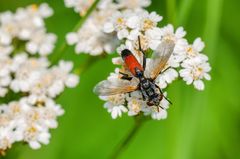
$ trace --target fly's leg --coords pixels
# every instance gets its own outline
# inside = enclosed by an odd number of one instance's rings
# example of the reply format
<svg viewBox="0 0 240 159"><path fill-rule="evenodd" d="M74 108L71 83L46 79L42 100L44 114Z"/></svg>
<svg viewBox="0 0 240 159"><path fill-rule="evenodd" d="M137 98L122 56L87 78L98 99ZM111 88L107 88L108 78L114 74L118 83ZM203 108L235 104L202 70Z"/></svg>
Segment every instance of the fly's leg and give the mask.
<svg viewBox="0 0 240 159"><path fill-rule="evenodd" d="M146 101L146 99L142 91L141 95L142 94L143 101Z"/></svg>
<svg viewBox="0 0 240 159"><path fill-rule="evenodd" d="M160 108L164 110L166 109L160 105L158 106L157 107L158 113L160 110ZM161 101L163 97L164 99L164 96L162 92L160 95L160 99Z"/></svg>
<svg viewBox="0 0 240 159"><path fill-rule="evenodd" d="M122 76L121 79L131 81L132 79L132 77L128 77Z"/></svg>
<svg viewBox="0 0 240 159"><path fill-rule="evenodd" d="M166 99L172 106L172 102L166 97L164 95L162 91L159 86L155 84L155 85L159 90L163 98Z"/></svg>
<svg viewBox="0 0 240 159"><path fill-rule="evenodd" d="M138 91L139 89L142 95L143 100L144 100L145 102L148 97L145 91L144 92L141 88L140 82L138 85Z"/></svg>
<svg viewBox="0 0 240 159"><path fill-rule="evenodd" d="M160 108L162 109L166 109L164 108L163 107L159 105L157 106L151 103L147 102L147 105L151 107L154 106L157 108L157 112L160 112Z"/></svg>
<svg viewBox="0 0 240 159"><path fill-rule="evenodd" d="M140 53L141 51L143 55L143 68L145 71L146 65L146 57L144 52L141 47L141 45L140 36L138 36L139 49Z"/></svg>
<svg viewBox="0 0 240 159"><path fill-rule="evenodd" d="M142 97L145 102L147 97L147 96L146 92L145 92L141 90Z"/></svg>
<svg viewBox="0 0 240 159"><path fill-rule="evenodd" d="M124 76L121 77L121 79L131 81L133 77L131 77L127 74L120 72L119 73Z"/></svg>

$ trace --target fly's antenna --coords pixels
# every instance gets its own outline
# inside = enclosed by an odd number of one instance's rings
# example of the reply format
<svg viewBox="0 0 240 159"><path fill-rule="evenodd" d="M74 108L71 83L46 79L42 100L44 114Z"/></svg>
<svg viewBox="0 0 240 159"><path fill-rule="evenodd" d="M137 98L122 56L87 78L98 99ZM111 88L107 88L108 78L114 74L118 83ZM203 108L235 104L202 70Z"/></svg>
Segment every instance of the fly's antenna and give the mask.
<svg viewBox="0 0 240 159"><path fill-rule="evenodd" d="M170 105L171 104L172 105L173 104L163 93L161 89L158 85L155 84L156 87L158 88L164 99L168 101Z"/></svg>
<svg viewBox="0 0 240 159"><path fill-rule="evenodd" d="M168 98L163 95L164 99L168 101L170 105L171 104L172 105L173 104Z"/></svg>
<svg viewBox="0 0 240 159"><path fill-rule="evenodd" d="M139 51L142 52L143 56L143 67L144 71L146 67L146 57L144 51L142 49L141 45L140 36L138 36L138 37Z"/></svg>
<svg viewBox="0 0 240 159"><path fill-rule="evenodd" d="M161 106L157 106L158 110L158 113L160 111L159 108L160 108L164 110L165 110L165 108Z"/></svg>

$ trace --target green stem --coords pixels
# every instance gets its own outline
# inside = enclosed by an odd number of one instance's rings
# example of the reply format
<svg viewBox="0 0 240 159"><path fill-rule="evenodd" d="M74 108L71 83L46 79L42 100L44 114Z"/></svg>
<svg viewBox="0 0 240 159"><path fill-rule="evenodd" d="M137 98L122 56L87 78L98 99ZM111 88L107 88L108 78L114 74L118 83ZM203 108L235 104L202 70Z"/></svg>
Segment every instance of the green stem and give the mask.
<svg viewBox="0 0 240 159"><path fill-rule="evenodd" d="M167 0L166 4L167 6L167 13L168 21L174 25L176 25L176 4L175 0Z"/></svg>
<svg viewBox="0 0 240 159"><path fill-rule="evenodd" d="M95 0L95 1L91 7L90 7L85 16L81 18L81 20L77 23L72 31L72 32L76 32L78 29L82 27L82 26L88 18L90 14L94 11L97 6L97 4L98 4L100 0ZM65 40L62 45L61 44L58 50L57 48L56 54L57 52L56 56L53 56L50 61L52 61L52 64L56 64L60 58L65 54L63 53L66 53L67 44Z"/></svg>
<svg viewBox="0 0 240 159"><path fill-rule="evenodd" d="M185 0L181 1L178 13L177 25L179 25L184 26L186 23L188 19L191 12L192 8L193 5L195 0Z"/></svg>
<svg viewBox="0 0 240 159"><path fill-rule="evenodd" d="M78 75L81 75L82 74L88 69L97 61L101 58L104 58L101 56L88 56L88 57L82 65L78 68L74 70L74 73Z"/></svg>
<svg viewBox="0 0 240 159"><path fill-rule="evenodd" d="M132 128L129 132L125 138L125 139L122 140L119 145L115 150L110 157L110 159L117 159L122 153L129 145L135 136L142 126L144 122L145 120L146 122L146 118L145 117L141 115L142 116L138 116L135 118L135 122Z"/></svg>

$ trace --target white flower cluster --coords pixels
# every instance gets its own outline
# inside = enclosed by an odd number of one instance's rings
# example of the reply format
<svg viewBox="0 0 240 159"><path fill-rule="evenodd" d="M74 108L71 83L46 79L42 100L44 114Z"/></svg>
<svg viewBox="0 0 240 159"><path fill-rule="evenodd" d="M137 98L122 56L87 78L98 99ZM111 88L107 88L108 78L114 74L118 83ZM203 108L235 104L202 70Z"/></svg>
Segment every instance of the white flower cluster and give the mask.
<svg viewBox="0 0 240 159"><path fill-rule="evenodd" d="M149 0L134 0L130 1L122 0L117 0L116 2L112 0L100 0L95 11L91 14L81 28L76 32L71 32L67 34L66 38L69 45L75 45L75 53L84 53L89 54L94 56L99 55L106 53L110 54L110 53L114 52L116 48L119 43L119 40L115 38L115 34L107 34L103 32L103 27L107 20L107 19L120 10L134 9L135 10L142 10L142 7L146 7L150 5L151 1ZM89 8L94 1L76 0L65 0L66 6L70 6L74 7L76 11L85 13Z"/></svg>
<svg viewBox="0 0 240 159"><path fill-rule="evenodd" d="M94 2L94 0L64 0L65 6L69 8L74 8L74 11L78 13L82 16L84 16L87 12L88 10Z"/></svg>
<svg viewBox="0 0 240 159"><path fill-rule="evenodd" d="M11 148L12 144L16 142L23 141L29 144L31 148L36 149L40 148L42 144L48 144L51 136L48 129L57 128L58 124L56 120L58 116L62 115L64 112L62 108L58 105L50 98L44 99L44 103L37 102L33 103L29 100L28 96L20 99L20 101L13 101L6 105L4 104L0 105L0 149L5 150Z"/></svg>
<svg viewBox="0 0 240 159"><path fill-rule="evenodd" d="M51 53L55 46L56 36L53 34L46 33L44 25L44 18L49 17L53 12L46 3L39 6L33 5L23 8L17 9L16 13L6 12L0 14L0 133L0 153L11 147L13 143L21 141L28 143L32 149L36 149L41 147L41 144L48 144L51 135L48 129L57 128L57 117L64 113L63 109L55 102L55 98L63 92L66 87L72 88L78 84L79 80L78 76L70 73L74 65L70 62L60 61L58 65L54 66L50 66L50 62L46 56Z"/></svg>
<svg viewBox="0 0 240 159"><path fill-rule="evenodd" d="M35 5L31 5L25 8L18 8L15 14L9 11L0 14L0 51L7 52L11 52L11 48L15 46L15 49L19 49L19 41L14 40L17 39L22 40L25 46L28 53L33 54L39 53L41 55L47 55L51 53L54 47L56 40L56 36L51 33L46 33L44 19L52 15L53 11L48 5L44 3L39 6Z"/></svg>
<svg viewBox="0 0 240 159"><path fill-rule="evenodd" d="M175 32L172 25L168 25L161 28L157 24L163 19L155 12L149 12L141 10L126 10L119 12L117 12L110 17L104 26L104 31L107 33L117 33L117 38L124 43L117 48L119 55L123 49L129 49L141 64L142 62L142 54L139 49L139 39L140 37L141 48L146 54L147 58L145 74L151 74L147 68L151 68L152 62L153 59L148 57L148 53L155 52L160 44L165 40L172 40L175 44L174 50L163 70L158 76L154 82L162 89L164 89L171 83L178 78L182 78L188 85L193 84L197 90L203 90L204 86L203 79L210 80L210 76L208 73L211 69L211 68L208 62L208 57L201 53L205 45L199 37L191 44L183 37L187 34L182 27L177 28ZM168 108L169 103L164 99L160 102L161 108L160 112L156 107L149 107L143 99L140 90L132 93L128 93L110 96L100 98L106 101L106 103L104 107L108 109L114 119L126 112L128 112L128 116L137 115L142 112L145 115L150 115L154 119L163 119L167 117L166 109ZM124 63L121 57L113 58L113 64L124 65L120 72L123 73L130 74L129 70L125 68ZM122 76L119 72L119 68L107 78L113 80L119 80Z"/></svg>
<svg viewBox="0 0 240 159"><path fill-rule="evenodd" d="M84 16L87 12L88 10L95 1L96 0L64 0L65 6L69 8L74 8L74 11L78 13L82 16ZM132 1L126 0L116 0L117 3L113 5L117 5L119 9L120 8L125 8L134 9L138 8L145 7L149 6L151 4L151 0L130 0ZM113 0L101 0L101 3L105 5L108 4L113 3Z"/></svg>

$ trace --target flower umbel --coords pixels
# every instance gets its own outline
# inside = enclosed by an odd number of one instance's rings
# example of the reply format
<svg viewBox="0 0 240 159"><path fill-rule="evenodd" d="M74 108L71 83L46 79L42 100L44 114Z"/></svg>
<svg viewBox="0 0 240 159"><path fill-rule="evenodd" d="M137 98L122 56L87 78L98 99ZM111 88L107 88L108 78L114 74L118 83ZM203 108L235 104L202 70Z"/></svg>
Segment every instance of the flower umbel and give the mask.
<svg viewBox="0 0 240 159"><path fill-rule="evenodd" d="M140 10L128 9L126 10L121 10L112 15L104 25L104 31L109 34L116 34L116 38L121 41L121 45L117 48L117 52L123 57L117 57L113 59L113 63L121 66L112 73L111 73L107 80L101 82L95 87L95 92L101 96L105 95L107 97L100 97L106 101L105 106L112 115L112 118L120 117L123 113L127 112L129 116L135 116L141 114L157 120L164 119L167 117L167 110L169 107L170 102L167 97L166 89L174 80L182 78L188 85L193 84L197 90L203 90L204 86L203 79L210 80L209 72L211 68L208 62L208 57L201 53L204 47L204 44L200 38L196 39L193 44L189 44L187 40L183 37L187 34L181 26L174 31L174 27L170 24L163 27L158 27L158 23L163 19L155 12L150 13L145 10ZM119 99L119 94L121 94L121 102L119 103L111 102L112 97ZM126 60L126 54L132 58L135 57L137 61L131 60ZM146 88L142 87L146 84L146 80L151 85ZM144 65L144 61L146 61L146 68L142 68ZM137 63L141 63L139 67ZM126 53L126 50L131 53Z"/></svg>
<svg viewBox="0 0 240 159"><path fill-rule="evenodd" d="M56 97L62 93L66 87L75 87L79 81L78 76L71 73L73 65L72 62L60 61L58 65L50 66L50 62L47 57L47 55L51 54L55 46L56 39L57 39L55 34L47 32L45 26L44 19L52 15L53 11L46 3L39 5L31 5L25 8L19 8L15 13L8 11L0 14L0 101L0 153L4 154L4 151L10 148L16 142L26 142L32 149L36 149L40 148L42 144L48 144L51 136L49 130L58 127L57 118L65 113L59 104L55 102Z"/></svg>
<svg viewBox="0 0 240 159"><path fill-rule="evenodd" d="M116 21L117 27L122 29L122 33L119 33L119 36L125 36L129 33L123 28L126 27L125 20L118 16L119 10L124 10L128 11L129 9L140 10L144 7L150 6L151 0L135 0L131 1L121 0L114 1L110 0L100 0L95 10L91 14L81 28L76 32L71 32L66 35L66 40L69 45L75 45L75 51L77 54L82 53L89 54L93 56L104 54L110 54L114 52L119 43L119 39L115 38L115 34L108 34L103 31L108 29L108 32L112 32L114 30L111 24L108 26L104 24L108 21L108 17L119 17ZM74 7L75 11L80 13L80 15L85 14L90 7L94 0L87 1L83 0L65 0L65 5L68 7Z"/></svg>

